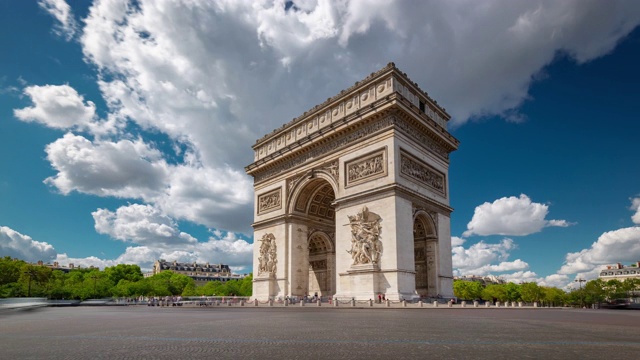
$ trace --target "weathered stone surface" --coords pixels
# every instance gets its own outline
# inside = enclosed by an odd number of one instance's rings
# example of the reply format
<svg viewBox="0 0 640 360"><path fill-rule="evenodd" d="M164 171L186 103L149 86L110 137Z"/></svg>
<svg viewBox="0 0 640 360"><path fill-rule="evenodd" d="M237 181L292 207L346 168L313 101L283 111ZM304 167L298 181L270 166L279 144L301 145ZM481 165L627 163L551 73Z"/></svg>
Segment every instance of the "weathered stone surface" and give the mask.
<svg viewBox="0 0 640 360"><path fill-rule="evenodd" d="M256 246L254 252L254 297L264 300L270 297L330 296L343 300L370 300L383 293L390 300L396 301L424 296L453 296L448 175L449 153L457 149L458 141L445 130L449 115L393 65L393 63L257 141L254 147L256 161L245 168L253 177L255 190L254 239L269 239L269 246Z"/></svg>

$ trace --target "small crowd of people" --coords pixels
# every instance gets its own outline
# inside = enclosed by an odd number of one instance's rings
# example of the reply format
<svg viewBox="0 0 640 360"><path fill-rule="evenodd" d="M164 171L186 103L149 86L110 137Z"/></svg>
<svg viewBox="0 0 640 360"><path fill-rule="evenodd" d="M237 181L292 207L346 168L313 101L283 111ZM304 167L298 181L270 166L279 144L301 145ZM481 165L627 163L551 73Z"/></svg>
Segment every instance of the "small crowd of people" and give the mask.
<svg viewBox="0 0 640 360"><path fill-rule="evenodd" d="M177 296L173 295L175 296L168 296L160 297L162 296L157 297L153 296L148 298L147 302L147 306L158 306L162 307L165 306L182 306L182 296Z"/></svg>

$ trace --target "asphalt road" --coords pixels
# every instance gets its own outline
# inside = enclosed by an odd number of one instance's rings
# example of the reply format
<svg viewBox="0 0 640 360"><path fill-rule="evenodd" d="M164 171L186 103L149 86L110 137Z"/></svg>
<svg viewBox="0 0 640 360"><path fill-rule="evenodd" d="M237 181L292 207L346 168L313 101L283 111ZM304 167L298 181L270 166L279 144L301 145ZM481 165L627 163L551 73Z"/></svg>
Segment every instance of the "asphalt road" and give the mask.
<svg viewBox="0 0 640 360"><path fill-rule="evenodd" d="M640 311L571 309L451 309L447 308L399 309L365 309L317 307L259 308L222 307L206 308L163 308L140 306L117 307L91 307L43 308L30 311L0 312L0 359L11 359L279 359L515 359L631 359L640 357Z"/></svg>

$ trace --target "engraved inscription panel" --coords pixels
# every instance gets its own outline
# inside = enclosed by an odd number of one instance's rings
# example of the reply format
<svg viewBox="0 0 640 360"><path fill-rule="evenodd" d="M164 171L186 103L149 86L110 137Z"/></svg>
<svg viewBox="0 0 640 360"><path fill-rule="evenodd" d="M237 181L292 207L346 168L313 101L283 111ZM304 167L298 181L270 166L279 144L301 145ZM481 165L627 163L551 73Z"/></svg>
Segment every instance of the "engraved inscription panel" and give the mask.
<svg viewBox="0 0 640 360"><path fill-rule="evenodd" d="M387 163L386 148L360 157L345 164L346 172L346 187L365 182L377 178L382 177L387 175Z"/></svg>
<svg viewBox="0 0 640 360"><path fill-rule="evenodd" d="M282 203L281 188L276 189L265 193L258 196L258 214L261 214L276 210L281 208Z"/></svg>

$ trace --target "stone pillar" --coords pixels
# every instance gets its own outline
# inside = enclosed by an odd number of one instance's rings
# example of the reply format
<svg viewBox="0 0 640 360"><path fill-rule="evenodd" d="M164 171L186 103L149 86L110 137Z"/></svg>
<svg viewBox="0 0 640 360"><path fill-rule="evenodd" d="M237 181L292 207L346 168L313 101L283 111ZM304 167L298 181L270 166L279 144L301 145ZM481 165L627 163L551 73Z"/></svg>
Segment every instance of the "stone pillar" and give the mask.
<svg viewBox="0 0 640 360"><path fill-rule="evenodd" d="M461 303L461 307L463 308L466 307L466 301L462 301Z"/></svg>
<svg viewBox="0 0 640 360"><path fill-rule="evenodd" d="M301 299L300 304L301 308L303 306L305 306L305 300L303 299Z"/></svg>
<svg viewBox="0 0 640 360"><path fill-rule="evenodd" d="M373 307L373 300L370 299L369 302L369 306L372 307Z"/></svg>
<svg viewBox="0 0 640 360"><path fill-rule="evenodd" d="M477 302L479 301L474 301L473 304L474 307L477 308L478 308L479 303Z"/></svg>
<svg viewBox="0 0 640 360"><path fill-rule="evenodd" d="M386 306L389 307L390 307L390 301L388 298L386 301Z"/></svg>
<svg viewBox="0 0 640 360"><path fill-rule="evenodd" d="M333 301L334 307L338 307L339 305L339 300L336 298L334 298Z"/></svg>
<svg viewBox="0 0 640 360"><path fill-rule="evenodd" d="M421 299L419 302L419 307L423 307L423 302Z"/></svg>
<svg viewBox="0 0 640 360"><path fill-rule="evenodd" d="M243 300L245 299L241 300L240 304L243 308L245 305L245 301Z"/></svg>
<svg viewBox="0 0 640 360"><path fill-rule="evenodd" d="M485 303L485 307L489 308L491 306L491 302L490 301L486 301Z"/></svg>
<svg viewBox="0 0 640 360"><path fill-rule="evenodd" d="M285 299L284 302L284 306L287 307L288 307L289 303L289 299Z"/></svg>
<svg viewBox="0 0 640 360"><path fill-rule="evenodd" d="M267 302L269 302L269 306L272 307L273 305L273 300L271 299Z"/></svg>
<svg viewBox="0 0 640 360"><path fill-rule="evenodd" d="M434 307L438 307L439 305L438 301L433 301L433 305Z"/></svg>
<svg viewBox="0 0 640 360"><path fill-rule="evenodd" d="M538 306L538 302L534 302L533 305L533 307L537 308Z"/></svg>
<svg viewBox="0 0 640 360"><path fill-rule="evenodd" d="M355 307L356 305L355 297L354 299L353 297L351 301L352 307Z"/></svg>
<svg viewBox="0 0 640 360"><path fill-rule="evenodd" d="M500 301L496 301L496 307L500 307Z"/></svg>
<svg viewBox="0 0 640 360"><path fill-rule="evenodd" d="M523 302L518 302L518 307L522 307L523 306Z"/></svg>
<svg viewBox="0 0 640 360"><path fill-rule="evenodd" d="M317 306L320 307L321 305L321 301L319 298L317 301Z"/></svg>

